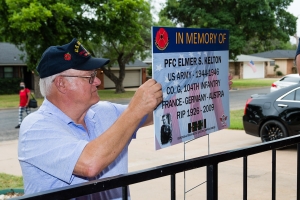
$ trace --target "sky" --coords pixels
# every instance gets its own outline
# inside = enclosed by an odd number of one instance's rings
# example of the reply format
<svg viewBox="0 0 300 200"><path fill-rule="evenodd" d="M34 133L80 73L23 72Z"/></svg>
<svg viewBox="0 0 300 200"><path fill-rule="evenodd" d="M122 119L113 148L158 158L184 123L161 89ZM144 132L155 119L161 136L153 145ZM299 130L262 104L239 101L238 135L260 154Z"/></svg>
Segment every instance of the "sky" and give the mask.
<svg viewBox="0 0 300 200"><path fill-rule="evenodd" d="M290 5L287 10L289 12L295 16L297 17L298 15L299 19L297 21L297 36L300 36L300 0L294 0ZM152 0L152 4L155 8L157 13L159 12L160 8L161 8L160 3L164 3L167 1L165 0ZM296 39L293 37L291 37L291 43L296 44ZM156 17L154 18L158 20L158 18ZM156 15L153 12L154 16Z"/></svg>
<svg viewBox="0 0 300 200"><path fill-rule="evenodd" d="M287 10L289 12L295 16L297 17L298 15L297 26L297 36L300 36L300 0L294 0L290 5ZM296 44L296 39L293 37L291 37L291 42L294 44Z"/></svg>

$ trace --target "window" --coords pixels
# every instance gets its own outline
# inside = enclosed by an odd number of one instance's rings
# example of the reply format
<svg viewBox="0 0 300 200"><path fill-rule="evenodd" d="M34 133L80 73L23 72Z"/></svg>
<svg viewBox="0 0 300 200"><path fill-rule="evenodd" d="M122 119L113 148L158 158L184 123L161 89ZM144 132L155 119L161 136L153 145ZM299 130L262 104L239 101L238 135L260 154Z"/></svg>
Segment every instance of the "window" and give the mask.
<svg viewBox="0 0 300 200"><path fill-rule="evenodd" d="M300 83L300 76L298 77L284 76L286 77L284 77L278 81L287 82Z"/></svg>
<svg viewBox="0 0 300 200"><path fill-rule="evenodd" d="M275 61L270 61L270 66L275 66Z"/></svg>
<svg viewBox="0 0 300 200"><path fill-rule="evenodd" d="M300 90L299 89L295 91L296 93L295 99L296 101L300 101Z"/></svg>
<svg viewBox="0 0 300 200"><path fill-rule="evenodd" d="M290 93L289 94L282 98L282 100L294 100L295 98L295 91Z"/></svg>
<svg viewBox="0 0 300 200"><path fill-rule="evenodd" d="M4 67L4 78L13 78L13 67Z"/></svg>

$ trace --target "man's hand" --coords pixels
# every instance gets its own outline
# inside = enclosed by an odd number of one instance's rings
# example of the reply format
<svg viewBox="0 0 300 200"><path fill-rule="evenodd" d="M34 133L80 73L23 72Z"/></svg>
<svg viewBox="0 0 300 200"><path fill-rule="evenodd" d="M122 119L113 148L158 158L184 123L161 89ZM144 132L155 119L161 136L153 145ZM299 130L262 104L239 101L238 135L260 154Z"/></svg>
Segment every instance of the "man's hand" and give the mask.
<svg viewBox="0 0 300 200"><path fill-rule="evenodd" d="M161 102L163 97L162 88L161 84L156 82L154 79L150 79L145 82L145 83L141 85L135 93L129 104L128 108L142 115L140 116L143 116L153 111Z"/></svg>

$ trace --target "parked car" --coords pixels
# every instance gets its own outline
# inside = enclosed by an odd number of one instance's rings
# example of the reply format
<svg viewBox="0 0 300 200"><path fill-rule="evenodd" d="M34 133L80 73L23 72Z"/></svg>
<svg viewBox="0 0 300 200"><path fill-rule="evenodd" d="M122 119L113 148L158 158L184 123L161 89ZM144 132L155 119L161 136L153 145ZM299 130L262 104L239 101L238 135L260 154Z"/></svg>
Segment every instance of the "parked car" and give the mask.
<svg viewBox="0 0 300 200"><path fill-rule="evenodd" d="M290 74L286 75L280 79L271 84L270 92L272 92L285 87L299 83L300 83L300 78L299 74Z"/></svg>
<svg viewBox="0 0 300 200"><path fill-rule="evenodd" d="M292 136L300 133L300 84L295 84L267 94L256 94L252 95L246 102L243 118L243 123L244 129L246 133L255 136L260 137L263 142L271 141L289 136Z"/></svg>

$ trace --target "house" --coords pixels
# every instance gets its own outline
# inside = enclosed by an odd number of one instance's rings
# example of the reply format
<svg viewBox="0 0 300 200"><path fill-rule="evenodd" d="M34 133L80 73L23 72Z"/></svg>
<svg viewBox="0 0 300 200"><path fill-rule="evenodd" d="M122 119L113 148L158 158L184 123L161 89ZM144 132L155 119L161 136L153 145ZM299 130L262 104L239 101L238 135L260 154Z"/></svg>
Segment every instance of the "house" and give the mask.
<svg viewBox="0 0 300 200"><path fill-rule="evenodd" d="M29 89L34 90L34 73L28 70L26 64L21 58L22 56L26 56L26 53L20 51L15 45L9 43L5 43L1 42L0 45L0 78L19 78L23 79L26 85ZM126 74L123 83L123 87L138 87L146 81L146 73L147 75L146 69L150 66L137 59L134 63L130 63L125 65ZM106 76L105 76L101 70L99 70L97 76L101 81L102 83L98 89L115 88L114 83ZM116 76L118 76L119 69L117 66L113 66L111 69Z"/></svg>
<svg viewBox="0 0 300 200"><path fill-rule="evenodd" d="M146 69L150 66L146 64L139 60L135 60L135 62L131 62L125 65L126 73L125 77L123 81L123 85L125 88L134 87L138 87L144 83L146 81L147 77L147 73ZM98 89L102 89L115 88L115 84L106 76L102 74L104 73L100 69L100 75L96 75L101 79L102 83ZM118 66L114 66L110 68L117 77L118 77L119 72L119 68Z"/></svg>
<svg viewBox="0 0 300 200"><path fill-rule="evenodd" d="M26 87L30 89L34 89L34 85L33 82L34 77L32 72L27 70L27 66L26 65L21 59L22 56L25 56L24 52L20 51L15 45L8 43L0 43L0 78L22 78L25 83Z"/></svg>
<svg viewBox="0 0 300 200"><path fill-rule="evenodd" d="M240 54L242 55L237 56L235 60L229 60L229 71L234 77L234 79L250 79L261 78L265 78L267 73L267 69L270 68L270 63L275 61L274 60L267 58L246 55Z"/></svg>
<svg viewBox="0 0 300 200"><path fill-rule="evenodd" d="M274 60L274 62L271 62L269 67L267 68L267 72L266 77L275 75L277 70L278 71L281 71L284 75L293 73L297 73L297 69L296 67L295 60L296 50L271 50L273 51L269 51L253 54L250 56L255 56L260 57L269 58ZM277 68L275 72L274 69L274 68L277 64L278 67L280 68Z"/></svg>

